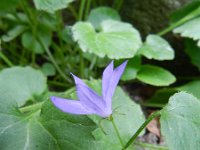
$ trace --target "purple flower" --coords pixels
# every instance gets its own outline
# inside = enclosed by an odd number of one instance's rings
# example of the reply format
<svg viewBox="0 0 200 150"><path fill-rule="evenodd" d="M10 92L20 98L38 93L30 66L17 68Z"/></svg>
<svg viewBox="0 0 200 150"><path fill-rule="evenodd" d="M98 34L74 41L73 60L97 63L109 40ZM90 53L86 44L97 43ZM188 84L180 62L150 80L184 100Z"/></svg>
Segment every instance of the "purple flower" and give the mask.
<svg viewBox="0 0 200 150"><path fill-rule="evenodd" d="M107 117L111 115L112 113L111 105L112 101L112 97L119 81L123 73L127 63L127 61L126 61L119 66L117 68L113 69L113 60L106 68L103 73L102 82L102 96L100 96L90 88L79 78L72 74L73 77L75 81L77 93L77 98L78 96L79 100L73 100L56 97L52 96L51 99L54 105L64 112L70 113L73 114L96 114L102 117Z"/></svg>

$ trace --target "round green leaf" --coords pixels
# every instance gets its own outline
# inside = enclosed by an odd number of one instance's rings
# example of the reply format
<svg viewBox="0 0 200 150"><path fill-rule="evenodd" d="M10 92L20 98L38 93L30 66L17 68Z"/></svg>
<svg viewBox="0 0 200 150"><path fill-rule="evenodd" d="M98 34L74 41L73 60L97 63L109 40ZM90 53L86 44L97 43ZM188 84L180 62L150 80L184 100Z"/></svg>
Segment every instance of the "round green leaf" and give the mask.
<svg viewBox="0 0 200 150"><path fill-rule="evenodd" d="M194 150L199 149L200 145L199 139L200 139L200 109L200 101L196 98L193 96L189 94L184 92L181 92L176 94L171 97L168 104L161 112L161 129L162 133L164 136L167 144L170 150Z"/></svg>
<svg viewBox="0 0 200 150"><path fill-rule="evenodd" d="M93 25L95 29L100 29L101 25L102 22L106 20L115 20L119 21L120 19L120 17L117 11L111 8L107 7L100 7L93 9L89 15L88 17L88 21Z"/></svg>
<svg viewBox="0 0 200 150"><path fill-rule="evenodd" d="M0 85L1 85L0 89L0 93L6 92L8 95L12 95L14 96L14 100L17 102L18 106L22 106L23 105L29 100L36 100L34 97L41 95L46 89L46 77L39 71L32 69L34 68L28 67L11 67L13 68L5 69L0 72Z"/></svg>
<svg viewBox="0 0 200 150"><path fill-rule="evenodd" d="M24 33L23 33L22 37L21 41L22 39L22 44L26 49L34 51L36 54L40 54L44 53L44 49L34 35L29 31L28 31ZM44 44L48 47L50 45L51 41L51 34L50 32L46 32L42 30L39 30L37 33L37 35L41 40L43 43Z"/></svg>
<svg viewBox="0 0 200 150"><path fill-rule="evenodd" d="M146 41L142 47L140 48L139 53L143 55L149 59L164 60L170 60L174 58L174 51L167 41L161 37L156 35L148 35Z"/></svg>
<svg viewBox="0 0 200 150"><path fill-rule="evenodd" d="M130 24L126 23L118 22L120 21L106 20L108 21L103 21L101 25L102 31L98 33L96 32L94 28L90 23L84 22L79 22L74 25L72 29L74 38L78 43L82 51L86 52L93 53L100 57L104 57L106 55L110 58L112 59L129 58L133 57L139 48L141 44L141 41L140 36L137 30L133 28Z"/></svg>
<svg viewBox="0 0 200 150"><path fill-rule="evenodd" d="M52 76L56 74L56 71L54 66L50 63L46 63L42 65L41 71L47 76Z"/></svg>
<svg viewBox="0 0 200 150"><path fill-rule="evenodd" d="M35 5L38 10L42 10L46 11L50 13L53 13L58 10L63 9L67 7L69 3L70 3L74 0L55 0L57 1L53 0L41 0L43 1L39 0L33 0Z"/></svg>
<svg viewBox="0 0 200 150"><path fill-rule="evenodd" d="M143 65L139 71L137 75L137 79L138 79L143 82L151 85L158 86L167 86L175 82L176 80L175 76L173 75L168 71L162 68L156 66L150 65Z"/></svg>

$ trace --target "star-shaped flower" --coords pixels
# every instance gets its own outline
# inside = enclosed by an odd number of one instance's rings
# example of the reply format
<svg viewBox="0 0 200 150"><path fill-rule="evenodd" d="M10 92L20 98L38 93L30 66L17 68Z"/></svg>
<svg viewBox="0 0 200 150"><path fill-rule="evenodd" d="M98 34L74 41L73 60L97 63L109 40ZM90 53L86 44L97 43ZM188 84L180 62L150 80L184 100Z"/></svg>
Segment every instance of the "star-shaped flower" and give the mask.
<svg viewBox="0 0 200 150"><path fill-rule="evenodd" d="M112 97L119 81L123 73L127 63L127 61L126 61L119 66L117 68L113 69L113 60L106 68L103 73L102 82L102 96L100 96L90 88L79 78L72 74L73 77L75 81L78 100L73 100L61 98L53 96L52 95L51 100L55 106L64 112L65 112L73 114L96 114L102 117L109 117L112 113Z"/></svg>

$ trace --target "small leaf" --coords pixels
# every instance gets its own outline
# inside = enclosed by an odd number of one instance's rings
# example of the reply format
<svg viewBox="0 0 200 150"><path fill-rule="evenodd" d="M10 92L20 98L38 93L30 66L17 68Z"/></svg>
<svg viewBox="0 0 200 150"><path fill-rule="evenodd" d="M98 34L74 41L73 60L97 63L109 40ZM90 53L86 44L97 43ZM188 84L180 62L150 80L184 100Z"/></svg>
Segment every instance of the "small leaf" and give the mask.
<svg viewBox="0 0 200 150"><path fill-rule="evenodd" d="M41 95L46 89L46 77L39 71L32 69L34 68L28 67L13 67L11 68L2 70L0 73L0 85L1 83L0 89L0 93L2 93L6 92L6 94L11 95L13 95L15 101L17 102L18 106L22 106L23 105L29 100L36 100L34 97Z"/></svg>
<svg viewBox="0 0 200 150"><path fill-rule="evenodd" d="M74 0L55 0L57 1L53 0L41 0L43 1L39 0L33 0L35 5L38 10L41 10L49 12L49 13L53 13L58 10L63 9L67 7L69 3L70 3Z"/></svg>
<svg viewBox="0 0 200 150"><path fill-rule="evenodd" d="M167 86L175 82L176 80L175 76L173 75L168 71L162 68L156 66L148 65L143 65L139 71L137 75L137 79L138 79L143 82L151 85L158 86Z"/></svg>
<svg viewBox="0 0 200 150"><path fill-rule="evenodd" d="M174 57L174 51L167 41L161 37L156 35L148 35L146 41L142 47L140 48L139 53L143 55L149 59L164 60L172 60Z"/></svg>
<svg viewBox="0 0 200 150"><path fill-rule="evenodd" d="M127 65L123 74L121 78L121 80L125 81L130 80L132 80L136 78L137 74L140 69L141 65L141 58L142 57L136 56L133 58L129 59ZM118 65L122 63L124 60L120 60L115 64L119 64Z"/></svg>
<svg viewBox="0 0 200 150"><path fill-rule="evenodd" d="M193 96L189 94L184 92L181 92L176 94L171 97L168 104L161 112L161 120L160 118L161 125L161 129L162 133L164 136L167 144L170 150L194 150L199 148L200 146L200 141L199 143L200 135L200 127L199 129L200 123L200 101L196 98Z"/></svg>
<svg viewBox="0 0 200 150"><path fill-rule="evenodd" d="M94 28L90 23L84 22L79 22L74 25L72 29L74 38L78 43L82 51L86 52L93 53L100 57L105 57L105 55L112 59L129 58L133 57L135 55L141 44L141 40L140 37L139 32L130 25L130 24L126 23L118 22L120 21L106 20L108 21L104 21L101 25L102 31L98 33L96 33Z"/></svg>
<svg viewBox="0 0 200 150"><path fill-rule="evenodd" d="M200 22L200 17L198 17L196 18L191 20L176 28L175 28L173 32L176 33L180 33L182 37L186 37L191 38L194 40L197 40L199 43L200 39L200 30L199 26ZM199 44L198 46L200 46Z"/></svg>
<svg viewBox="0 0 200 150"><path fill-rule="evenodd" d="M92 24L95 29L100 29L101 25L102 22L106 20L115 20L120 21L120 17L117 11L111 8L107 7L99 7L94 9L93 9L89 15L88 17L88 21Z"/></svg>
<svg viewBox="0 0 200 150"><path fill-rule="evenodd" d="M184 85L177 87L175 88L179 91L185 91L191 94L199 99L200 99L200 91L199 93L200 85L200 80L195 80L197 81L192 81Z"/></svg>
<svg viewBox="0 0 200 150"><path fill-rule="evenodd" d="M41 69L43 73L47 76L54 76L56 73L55 67L50 63L46 63L44 64L43 64Z"/></svg>
<svg viewBox="0 0 200 150"><path fill-rule="evenodd" d="M199 47L195 44L197 43L189 39L186 39L185 42L185 52L187 53L191 60L192 64L193 64L198 67L198 68L200 72L200 47Z"/></svg>
<svg viewBox="0 0 200 150"><path fill-rule="evenodd" d="M7 34L2 36L2 41L7 42L9 42L14 39L22 33L27 29L27 27L22 25L18 25L16 26L12 29L7 32Z"/></svg>
<svg viewBox="0 0 200 150"><path fill-rule="evenodd" d="M26 49L34 51L36 54L40 54L44 53L44 49L43 48L39 42L33 34L33 33L30 32L30 31L26 31L28 32L23 33L22 37L21 41L22 39L22 44ZM36 33L37 35L40 39L41 39L42 43L46 45L48 47L50 45L51 41L51 33L49 32L44 31L40 30Z"/></svg>

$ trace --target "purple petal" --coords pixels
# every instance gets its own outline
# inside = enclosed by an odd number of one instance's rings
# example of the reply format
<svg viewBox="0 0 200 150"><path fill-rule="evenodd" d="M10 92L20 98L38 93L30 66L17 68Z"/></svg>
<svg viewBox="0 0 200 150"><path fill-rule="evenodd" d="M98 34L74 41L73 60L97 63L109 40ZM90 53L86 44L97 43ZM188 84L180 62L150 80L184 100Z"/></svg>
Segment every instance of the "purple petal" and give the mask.
<svg viewBox="0 0 200 150"><path fill-rule="evenodd" d="M106 83L103 81L104 84L107 84L106 86L108 86L108 88L105 95L103 96L105 97L103 97L106 102L106 105L108 108L111 107L112 99L112 97L116 88L117 85L123 73L127 63L127 61L126 61L123 63L115 69L114 70L110 78L110 81ZM104 86L106 85L102 85Z"/></svg>
<svg viewBox="0 0 200 150"><path fill-rule="evenodd" d="M96 113L91 110L86 109L81 103L80 101L76 100L70 100L62 98L52 96L51 99L51 100L55 106L64 112L70 113L73 114L93 114Z"/></svg>
<svg viewBox="0 0 200 150"><path fill-rule="evenodd" d="M82 104L85 108L89 108L97 112L100 111L102 111L104 109L105 105L103 105L103 101L102 97L101 97L95 92L90 88L80 79L74 75L73 76L74 80L75 80L77 92L77 95Z"/></svg>
<svg viewBox="0 0 200 150"><path fill-rule="evenodd" d="M109 83L112 76L113 70L113 60L105 69L103 73L102 82L102 95L104 98L107 94L109 86Z"/></svg>

